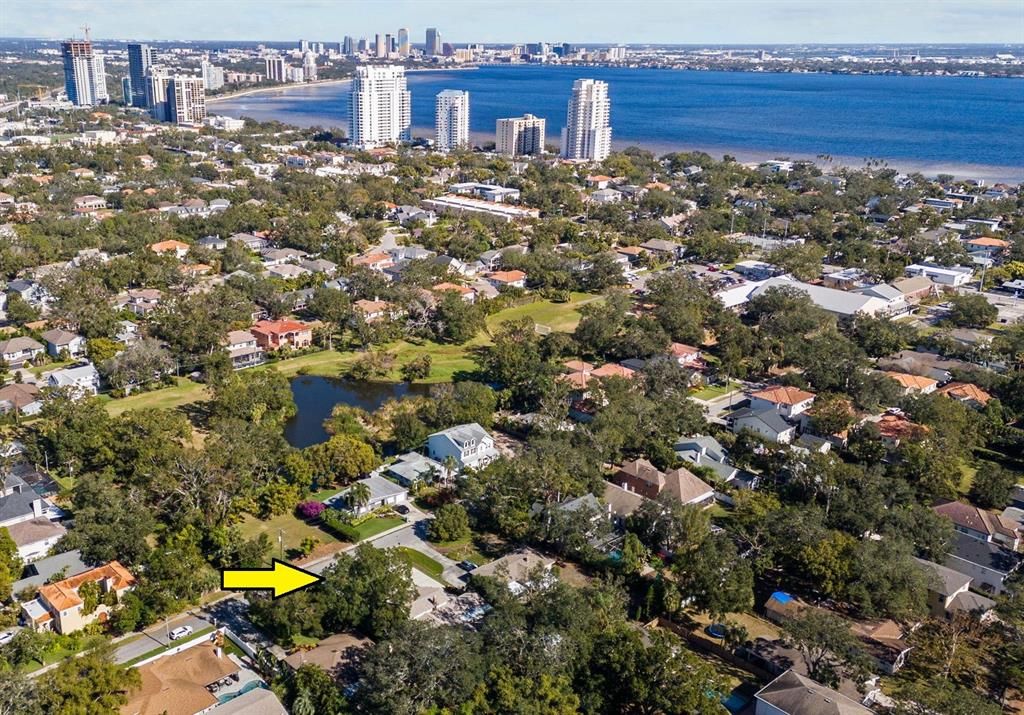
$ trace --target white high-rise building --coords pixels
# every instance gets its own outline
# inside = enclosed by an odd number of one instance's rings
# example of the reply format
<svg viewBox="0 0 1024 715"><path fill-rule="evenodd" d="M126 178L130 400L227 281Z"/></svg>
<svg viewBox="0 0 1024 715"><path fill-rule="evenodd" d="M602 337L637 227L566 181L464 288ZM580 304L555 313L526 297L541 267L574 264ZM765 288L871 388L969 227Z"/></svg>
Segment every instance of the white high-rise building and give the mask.
<svg viewBox="0 0 1024 715"><path fill-rule="evenodd" d="M204 85L206 90L215 90L221 88L225 84L224 69L204 60L201 63L201 68Z"/></svg>
<svg viewBox="0 0 1024 715"><path fill-rule="evenodd" d="M600 161L606 159L611 150L610 103L608 95L608 86L606 82L589 79L578 79L573 84L572 95L568 104L566 126L562 131L561 154L564 158Z"/></svg>
<svg viewBox="0 0 1024 715"><path fill-rule="evenodd" d="M409 28L399 28L397 37L398 45L398 51L401 57L405 57L409 56L411 52L410 33Z"/></svg>
<svg viewBox="0 0 1024 715"><path fill-rule="evenodd" d="M151 67L145 78L145 102L153 118L158 121L170 121L170 110L168 104L168 88L171 78L164 68Z"/></svg>
<svg viewBox="0 0 1024 715"><path fill-rule="evenodd" d="M378 58L386 58L388 54L388 49L386 46L386 42L385 37L378 32L375 37L375 56Z"/></svg>
<svg viewBox="0 0 1024 715"><path fill-rule="evenodd" d="M316 55L311 51L307 51L303 57L303 76L305 81L317 81L317 72Z"/></svg>
<svg viewBox="0 0 1024 715"><path fill-rule="evenodd" d="M435 149L442 151L450 151L466 148L470 146L469 135L469 92L458 90L445 90L436 95Z"/></svg>
<svg viewBox="0 0 1024 715"><path fill-rule="evenodd" d="M61 44L65 82L65 88L68 100L77 106L90 106L106 103L108 99L104 61L103 56L94 53L91 42L71 40Z"/></svg>
<svg viewBox="0 0 1024 715"><path fill-rule="evenodd" d="M170 113L169 120L177 124L201 124L206 117L205 87L202 77L176 75L171 77L167 87L167 102Z"/></svg>
<svg viewBox="0 0 1024 715"><path fill-rule="evenodd" d="M496 153L509 156L532 155L538 155L544 152L546 119L530 114L526 114L520 117L498 119L496 133Z"/></svg>
<svg viewBox="0 0 1024 715"><path fill-rule="evenodd" d="M285 60L282 56L276 55L265 57L266 71L267 79L271 81L283 82L287 81L286 74L286 65Z"/></svg>
<svg viewBox="0 0 1024 715"><path fill-rule="evenodd" d="M362 148L370 148L386 144L410 140L411 114L411 101L403 67L392 65L357 66L350 98L350 142Z"/></svg>

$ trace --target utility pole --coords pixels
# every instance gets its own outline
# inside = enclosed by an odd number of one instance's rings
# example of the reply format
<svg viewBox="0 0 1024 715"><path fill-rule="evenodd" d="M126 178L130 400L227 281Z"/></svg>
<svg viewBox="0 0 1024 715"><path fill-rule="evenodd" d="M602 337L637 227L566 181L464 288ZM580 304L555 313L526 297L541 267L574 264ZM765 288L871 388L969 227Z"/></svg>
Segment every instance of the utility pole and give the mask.
<svg viewBox="0 0 1024 715"><path fill-rule="evenodd" d="M283 529L279 528L279 532L278 536L280 556L281 559L284 560L283 535Z"/></svg>

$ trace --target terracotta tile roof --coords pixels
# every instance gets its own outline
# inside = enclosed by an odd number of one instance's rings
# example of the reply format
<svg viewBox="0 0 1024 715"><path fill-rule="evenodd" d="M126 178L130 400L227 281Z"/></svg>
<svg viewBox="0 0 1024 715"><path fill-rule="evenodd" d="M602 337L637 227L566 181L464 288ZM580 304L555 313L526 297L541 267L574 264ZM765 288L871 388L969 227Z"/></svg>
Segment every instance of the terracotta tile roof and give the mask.
<svg viewBox="0 0 1024 715"><path fill-rule="evenodd" d="M287 333L304 331L310 329L310 326L303 322L291 320L278 320L276 321L264 320L258 322L252 326L251 331L268 335L279 335Z"/></svg>
<svg viewBox="0 0 1024 715"><path fill-rule="evenodd" d="M639 256L647 253L646 249L639 246L622 246L614 248L616 252L621 254L635 256Z"/></svg>
<svg viewBox="0 0 1024 715"><path fill-rule="evenodd" d="M186 250L189 248L189 244L179 241L171 239L155 243L149 246L150 250L156 253L161 253L169 251Z"/></svg>
<svg viewBox="0 0 1024 715"><path fill-rule="evenodd" d="M798 388L787 386L774 386L752 393L751 397L757 398L777 404L794 405L815 397L815 394Z"/></svg>
<svg viewBox="0 0 1024 715"><path fill-rule="evenodd" d="M388 254L380 253L372 253L354 257L351 260L352 265L371 265L381 263L390 262L391 258Z"/></svg>
<svg viewBox="0 0 1024 715"><path fill-rule="evenodd" d="M595 377L607 377L616 376L630 379L635 375L635 371L624 366L612 363L607 363L589 373Z"/></svg>
<svg viewBox="0 0 1024 715"><path fill-rule="evenodd" d="M459 293L463 295L472 294L476 292L473 289L466 286L463 286L448 282L443 282L432 287L432 291L451 291Z"/></svg>
<svg viewBox="0 0 1024 715"><path fill-rule="evenodd" d="M500 282L507 283L517 282L525 279L526 275L523 271L517 270L510 271L500 271L492 273L488 276L489 279Z"/></svg>
<svg viewBox="0 0 1024 715"><path fill-rule="evenodd" d="M562 363L566 368L573 372L589 372L594 369L594 365L581 360L569 360Z"/></svg>
<svg viewBox="0 0 1024 715"><path fill-rule="evenodd" d="M886 414L881 417L876 424L882 436L892 440L901 440L909 438L913 438L923 434L928 431L927 427L914 423L904 417L892 414Z"/></svg>
<svg viewBox="0 0 1024 715"><path fill-rule="evenodd" d="M979 237L966 242L970 245L983 247L1008 248L1011 244L1007 241L990 237Z"/></svg>
<svg viewBox="0 0 1024 715"><path fill-rule="evenodd" d="M979 387L970 383L955 382L947 385L939 390L940 393L957 400L975 402L981 405L985 405L992 399L991 395Z"/></svg>
<svg viewBox="0 0 1024 715"><path fill-rule="evenodd" d="M385 301L373 301L365 299L355 300L354 307L361 312L367 314L371 314L384 311L389 308L389 303Z"/></svg>
<svg viewBox="0 0 1024 715"><path fill-rule="evenodd" d="M121 590L135 584L136 579L128 570L117 561L112 561L107 564L90 570L64 580L41 586L39 590L39 596L55 610L62 611L82 604L82 600L78 594L78 589L87 582L99 582L112 578L112 589Z"/></svg>
<svg viewBox="0 0 1024 715"><path fill-rule="evenodd" d="M914 390L922 390L930 387L934 387L938 384L936 380L921 376L891 371L886 371L885 375L896 381L902 386L907 389Z"/></svg>
<svg viewBox="0 0 1024 715"><path fill-rule="evenodd" d="M675 357L683 357L698 354L701 349L684 344L673 342L670 347L670 353Z"/></svg>
<svg viewBox="0 0 1024 715"><path fill-rule="evenodd" d="M578 389L585 388L589 382L591 377L591 373L584 371L578 371L562 375L557 379L568 383Z"/></svg>

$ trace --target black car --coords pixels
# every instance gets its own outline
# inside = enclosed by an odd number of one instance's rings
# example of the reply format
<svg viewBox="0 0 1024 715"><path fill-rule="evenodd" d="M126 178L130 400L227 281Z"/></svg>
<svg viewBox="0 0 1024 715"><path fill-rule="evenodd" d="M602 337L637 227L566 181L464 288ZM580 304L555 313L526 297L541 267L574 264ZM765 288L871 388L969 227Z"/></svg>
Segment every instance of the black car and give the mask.
<svg viewBox="0 0 1024 715"><path fill-rule="evenodd" d="M457 564L458 567L468 572L476 569L477 565L472 562L467 560L463 560Z"/></svg>
<svg viewBox="0 0 1024 715"><path fill-rule="evenodd" d="M407 515L410 511L409 507L402 505L398 505L393 508L397 513L403 515Z"/></svg>

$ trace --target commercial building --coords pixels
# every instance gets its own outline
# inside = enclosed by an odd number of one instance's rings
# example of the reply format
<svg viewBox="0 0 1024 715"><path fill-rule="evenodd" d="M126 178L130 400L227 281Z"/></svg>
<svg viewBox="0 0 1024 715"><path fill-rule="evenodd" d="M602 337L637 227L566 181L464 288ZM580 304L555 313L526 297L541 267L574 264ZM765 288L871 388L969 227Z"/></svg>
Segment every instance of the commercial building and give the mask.
<svg viewBox="0 0 1024 715"><path fill-rule="evenodd" d="M130 97L126 95L126 99L133 107L148 107L146 100L146 77L155 61L155 49L146 44L138 43L129 43L127 47L129 66L129 75L131 91Z"/></svg>
<svg viewBox="0 0 1024 715"><path fill-rule="evenodd" d="M357 66L350 98L350 140L353 145L363 148L369 148L410 140L411 100L403 67L391 65Z"/></svg>
<svg viewBox="0 0 1024 715"><path fill-rule="evenodd" d="M76 106L90 106L106 103L108 99L104 63L102 55L94 54L91 42L87 40L83 41L70 40L61 44L66 93L69 101Z"/></svg>
<svg viewBox="0 0 1024 715"><path fill-rule="evenodd" d="M349 36L345 36L342 43L342 54L350 56L355 54L355 41L353 37Z"/></svg>
<svg viewBox="0 0 1024 715"><path fill-rule="evenodd" d="M398 47L398 52L400 56L405 57L409 56L411 52L410 33L409 28L400 28L397 35Z"/></svg>
<svg viewBox="0 0 1024 715"><path fill-rule="evenodd" d="M425 35L425 54L432 56L437 56L442 54L442 41L441 36L436 28L427 28Z"/></svg>
<svg viewBox="0 0 1024 715"><path fill-rule="evenodd" d="M312 51L307 51L303 57L303 79L306 81L316 81L318 78L318 74L316 60L316 56Z"/></svg>
<svg viewBox="0 0 1024 715"><path fill-rule="evenodd" d="M609 124L610 102L608 95L608 86L606 82L589 79L579 79L574 82L571 97L568 104L566 126L562 132L562 157L570 159L601 161L607 158L611 150L611 128Z"/></svg>
<svg viewBox="0 0 1024 715"><path fill-rule="evenodd" d="M441 151L451 151L469 147L469 92L460 90L444 90L436 96L435 148Z"/></svg>
<svg viewBox="0 0 1024 715"><path fill-rule="evenodd" d="M388 54L385 37L378 32L375 37L375 56L378 58L386 58Z"/></svg>
<svg viewBox="0 0 1024 715"><path fill-rule="evenodd" d="M202 123L206 116L205 88L203 78L177 75L170 78L167 88L167 101L170 114L169 121L181 125Z"/></svg>
<svg viewBox="0 0 1024 715"><path fill-rule="evenodd" d="M271 81L283 82L287 81L286 76L286 66L285 59L278 55L274 55L265 58L266 72L267 79Z"/></svg>
<svg viewBox="0 0 1024 715"><path fill-rule="evenodd" d="M509 156L532 155L538 155L544 152L546 119L526 114L520 117L498 119L496 131L496 153Z"/></svg>

